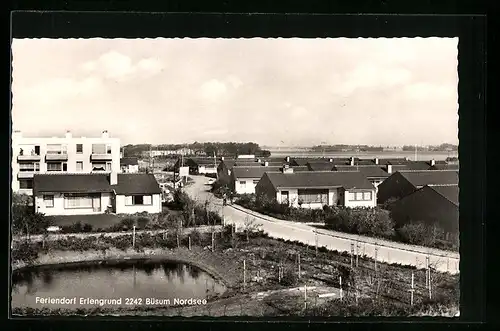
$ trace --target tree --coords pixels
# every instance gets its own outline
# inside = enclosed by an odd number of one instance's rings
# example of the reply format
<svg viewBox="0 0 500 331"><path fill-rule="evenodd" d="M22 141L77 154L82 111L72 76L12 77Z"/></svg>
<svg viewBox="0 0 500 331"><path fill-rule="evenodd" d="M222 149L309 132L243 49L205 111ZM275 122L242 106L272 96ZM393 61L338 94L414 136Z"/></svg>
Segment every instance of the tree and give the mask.
<svg viewBox="0 0 500 331"><path fill-rule="evenodd" d="M251 232L258 231L262 225L263 224L257 224L255 218L251 218L248 216L246 216L244 222L244 230L246 235L246 239L248 243L249 241L249 237Z"/></svg>
<svg viewBox="0 0 500 331"><path fill-rule="evenodd" d="M38 233L44 233L51 224L53 220L49 217L46 217L43 213L39 213L34 211L34 207L28 201L23 202L25 203L17 203L12 205L12 225L14 232L21 234L24 232L29 240L31 234Z"/></svg>

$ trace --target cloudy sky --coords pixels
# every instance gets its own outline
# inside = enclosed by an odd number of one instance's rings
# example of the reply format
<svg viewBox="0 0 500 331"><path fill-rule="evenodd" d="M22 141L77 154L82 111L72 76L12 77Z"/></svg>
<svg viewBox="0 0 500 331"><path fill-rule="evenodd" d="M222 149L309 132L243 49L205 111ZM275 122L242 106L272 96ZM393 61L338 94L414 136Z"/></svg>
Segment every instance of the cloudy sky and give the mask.
<svg viewBox="0 0 500 331"><path fill-rule="evenodd" d="M102 130L108 130L111 136L120 137L123 143L186 143L196 141L252 141L264 145L305 145L329 143L388 145L458 143L457 38L345 39L205 39L26 39L13 41L12 52L13 128L22 131L25 136L63 135L66 130L88 137L99 135Z"/></svg>

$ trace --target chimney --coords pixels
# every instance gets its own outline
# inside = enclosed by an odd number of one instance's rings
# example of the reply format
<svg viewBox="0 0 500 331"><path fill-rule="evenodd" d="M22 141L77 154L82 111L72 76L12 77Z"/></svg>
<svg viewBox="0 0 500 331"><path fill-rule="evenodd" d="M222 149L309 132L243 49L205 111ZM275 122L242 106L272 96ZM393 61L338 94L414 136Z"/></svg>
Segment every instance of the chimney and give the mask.
<svg viewBox="0 0 500 331"><path fill-rule="evenodd" d="M293 168L289 167L288 163L287 165L286 163L283 167L283 173L288 174L294 173L293 172Z"/></svg>
<svg viewBox="0 0 500 331"><path fill-rule="evenodd" d="M264 166L267 167L269 166L269 162L267 160L265 163L264 161Z"/></svg>
<svg viewBox="0 0 500 331"><path fill-rule="evenodd" d="M355 159L356 158L352 157L350 159L350 165L353 166L355 165Z"/></svg>
<svg viewBox="0 0 500 331"><path fill-rule="evenodd" d="M258 163L262 163L262 161L260 158L258 159L257 160Z"/></svg>
<svg viewBox="0 0 500 331"><path fill-rule="evenodd" d="M391 164L387 164L387 173L392 174L393 168L392 170L392 165Z"/></svg>
<svg viewBox="0 0 500 331"><path fill-rule="evenodd" d="M430 159L430 164L431 166L435 166L435 161L433 158L431 161Z"/></svg>
<svg viewBox="0 0 500 331"><path fill-rule="evenodd" d="M117 185L118 180L118 176L117 172L114 172L114 171L110 173L110 184L113 185Z"/></svg>
<svg viewBox="0 0 500 331"><path fill-rule="evenodd" d="M290 162L290 158L288 155L286 158L286 162Z"/></svg>
<svg viewBox="0 0 500 331"><path fill-rule="evenodd" d="M104 130L102 133L102 138L106 138L105 139L109 138L109 134L107 130Z"/></svg>
<svg viewBox="0 0 500 331"><path fill-rule="evenodd" d="M224 161L224 156L221 156L220 159L222 161Z"/></svg>
<svg viewBox="0 0 500 331"><path fill-rule="evenodd" d="M333 161L332 157L331 159L330 157L329 162L332 163Z"/></svg>
<svg viewBox="0 0 500 331"><path fill-rule="evenodd" d="M67 131L66 132L65 136L67 139L71 139L72 138L72 134L69 130Z"/></svg>
<svg viewBox="0 0 500 331"><path fill-rule="evenodd" d="M376 165L379 165L379 160L380 159L376 158L375 157L374 162Z"/></svg>

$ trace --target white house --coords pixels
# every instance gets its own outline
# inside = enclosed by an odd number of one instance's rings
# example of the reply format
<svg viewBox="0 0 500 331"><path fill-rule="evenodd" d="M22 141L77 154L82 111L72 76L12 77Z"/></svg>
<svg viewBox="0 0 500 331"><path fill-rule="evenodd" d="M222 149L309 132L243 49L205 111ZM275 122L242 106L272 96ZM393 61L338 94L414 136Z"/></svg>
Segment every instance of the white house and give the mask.
<svg viewBox="0 0 500 331"><path fill-rule="evenodd" d="M237 194L251 194L255 193L255 187L262 177L266 172L276 172L280 171L281 167L275 167L263 166L259 164L253 166L235 166L232 168L231 175L230 188ZM295 167L293 171L308 171L307 167Z"/></svg>
<svg viewBox="0 0 500 331"><path fill-rule="evenodd" d="M112 138L107 131L103 131L100 137L74 137L69 130L63 137L29 137L23 136L22 132L15 130L12 135L12 181L11 185L12 191L32 195L34 174L53 173L88 173L95 172L106 173L120 171L120 139Z"/></svg>
<svg viewBox="0 0 500 331"><path fill-rule="evenodd" d="M131 214L139 212L158 213L162 212L161 197L161 190L155 178L152 174L137 173L133 174L119 174L113 173L106 174L35 174L33 192L36 211L49 215L82 215L101 214L106 212Z"/></svg>
<svg viewBox="0 0 500 331"><path fill-rule="evenodd" d="M122 173L138 173L139 169L138 158L134 157L122 157L120 160L120 165Z"/></svg>
<svg viewBox="0 0 500 331"><path fill-rule="evenodd" d="M347 172L335 171L314 171L294 172L292 168L285 167L281 172L266 172L256 186L254 191L258 195L263 195L271 200L275 200L280 203L287 203L294 207L300 207L318 209L326 205L333 206L338 205L348 207L376 207L376 190L372 183L362 173L351 171Z"/></svg>

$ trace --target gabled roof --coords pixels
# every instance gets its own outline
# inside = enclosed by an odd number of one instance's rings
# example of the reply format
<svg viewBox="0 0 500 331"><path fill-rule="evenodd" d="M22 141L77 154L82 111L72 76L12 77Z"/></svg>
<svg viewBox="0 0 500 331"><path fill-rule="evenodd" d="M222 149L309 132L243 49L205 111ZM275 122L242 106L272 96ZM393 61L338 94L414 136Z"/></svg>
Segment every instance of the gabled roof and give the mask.
<svg viewBox="0 0 500 331"><path fill-rule="evenodd" d="M282 167L267 167L258 165L256 166L236 166L232 168L233 174L236 179L243 178L251 178L260 179L264 173L269 172L282 172ZM293 172L299 172L308 171L308 167L292 166Z"/></svg>
<svg viewBox="0 0 500 331"><path fill-rule="evenodd" d="M249 178L260 179L266 171L267 172L277 172L281 169L277 167L275 167L254 166L256 167L233 167L232 171L233 171L234 176L236 179Z"/></svg>
<svg viewBox="0 0 500 331"><path fill-rule="evenodd" d="M339 165L334 167L338 171L358 171L365 175L368 178L386 178L390 176L390 174L386 172L386 170L380 166L375 165L371 166L366 165L364 166L351 166Z"/></svg>
<svg viewBox="0 0 500 331"><path fill-rule="evenodd" d="M321 162L329 162L329 159L327 158L303 158L297 157L299 158L294 158L289 161L292 162L300 166L304 166L308 164L306 163L312 162L316 163Z"/></svg>
<svg viewBox="0 0 500 331"><path fill-rule="evenodd" d="M438 164L436 163L435 165L430 167L431 170L459 170L459 164Z"/></svg>
<svg viewBox="0 0 500 331"><path fill-rule="evenodd" d="M120 165L123 166L134 165L138 165L138 158L136 157L124 157L120 159Z"/></svg>
<svg viewBox="0 0 500 331"><path fill-rule="evenodd" d="M332 163L328 162L308 162L307 165L308 169L312 171L331 171L334 169L334 165Z"/></svg>
<svg viewBox="0 0 500 331"><path fill-rule="evenodd" d="M134 194L159 194L162 192L156 179L153 174L136 173L134 174L118 174L118 184L111 187L115 190L117 195Z"/></svg>
<svg viewBox="0 0 500 331"><path fill-rule="evenodd" d="M118 194L158 194L162 192L153 174L144 174L140 173L134 174L117 174L117 185L111 185L109 179L109 174L98 174L93 173L89 174L38 174L34 175L34 195L46 193L98 193L113 192L113 189Z"/></svg>
<svg viewBox="0 0 500 331"><path fill-rule="evenodd" d="M426 186L435 191L447 199L454 204L458 206L459 204L459 186L441 186L438 185L434 186Z"/></svg>
<svg viewBox="0 0 500 331"><path fill-rule="evenodd" d="M278 172L269 172L265 174L268 177L275 189L286 188L337 188L342 187L346 189L374 189L374 187L367 179L364 175L359 172L349 172L327 171L323 172L317 171L307 171L305 172L293 173L289 174Z"/></svg>
<svg viewBox="0 0 500 331"><path fill-rule="evenodd" d="M109 177L107 174L66 174L35 174L33 178L33 188L34 196L43 193L95 193L112 192L112 187L110 186Z"/></svg>
<svg viewBox="0 0 500 331"><path fill-rule="evenodd" d="M428 185L458 185L459 181L459 174L455 171L425 170L427 171L400 171L399 173L411 183L416 187Z"/></svg>

